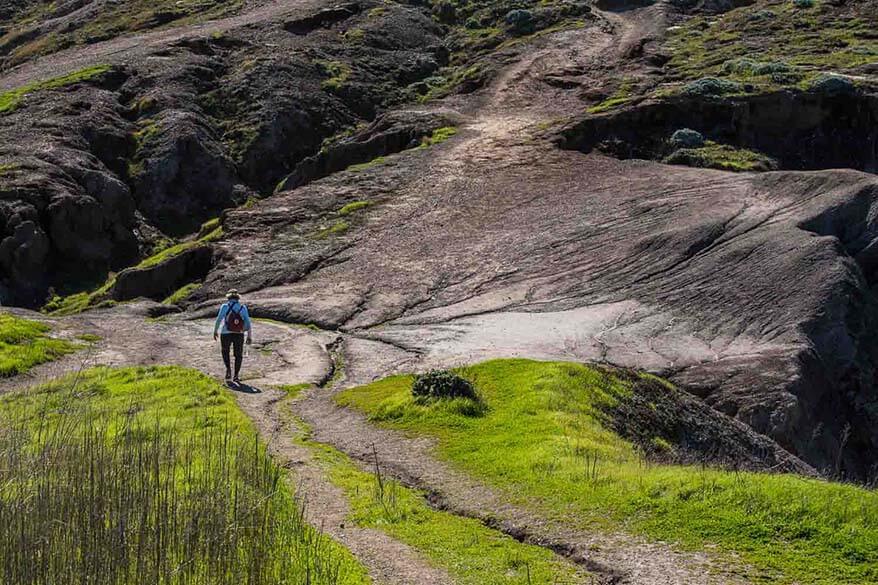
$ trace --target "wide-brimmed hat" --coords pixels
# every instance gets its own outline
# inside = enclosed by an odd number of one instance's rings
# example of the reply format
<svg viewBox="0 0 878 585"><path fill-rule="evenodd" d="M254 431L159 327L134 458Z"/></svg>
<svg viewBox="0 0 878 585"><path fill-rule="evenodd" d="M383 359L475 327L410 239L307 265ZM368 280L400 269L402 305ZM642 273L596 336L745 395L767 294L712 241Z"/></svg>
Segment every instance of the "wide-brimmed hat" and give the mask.
<svg viewBox="0 0 878 585"><path fill-rule="evenodd" d="M239 299L240 295L237 289L230 289L226 295L227 300L228 299Z"/></svg>

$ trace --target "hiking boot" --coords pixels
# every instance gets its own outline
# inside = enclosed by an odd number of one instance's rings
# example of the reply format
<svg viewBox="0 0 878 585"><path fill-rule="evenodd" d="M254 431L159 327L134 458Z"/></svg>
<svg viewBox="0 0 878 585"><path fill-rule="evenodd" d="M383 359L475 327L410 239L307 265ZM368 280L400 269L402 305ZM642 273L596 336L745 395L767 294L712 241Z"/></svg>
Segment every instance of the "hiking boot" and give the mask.
<svg viewBox="0 0 878 585"><path fill-rule="evenodd" d="M241 381L240 380L239 376L236 375L233 380L234 383L236 384L240 384Z"/></svg>

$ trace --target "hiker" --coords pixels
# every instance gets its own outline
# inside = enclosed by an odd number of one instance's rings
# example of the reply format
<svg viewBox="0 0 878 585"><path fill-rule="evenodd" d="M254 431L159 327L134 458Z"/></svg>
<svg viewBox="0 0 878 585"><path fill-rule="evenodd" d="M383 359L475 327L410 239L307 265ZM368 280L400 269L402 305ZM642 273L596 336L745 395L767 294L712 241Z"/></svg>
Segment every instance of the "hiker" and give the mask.
<svg viewBox="0 0 878 585"><path fill-rule="evenodd" d="M252 342L252 329L247 307L240 302L240 296L237 290L231 289L226 296L227 300L220 308L216 319L213 337L217 341L220 326L222 326L220 337L222 356L226 369L225 378L226 382L233 380L236 384L241 382L239 376L243 358L243 354L246 332L246 342L249 346ZM233 378L230 363L230 350L234 346L235 361L234 376Z"/></svg>

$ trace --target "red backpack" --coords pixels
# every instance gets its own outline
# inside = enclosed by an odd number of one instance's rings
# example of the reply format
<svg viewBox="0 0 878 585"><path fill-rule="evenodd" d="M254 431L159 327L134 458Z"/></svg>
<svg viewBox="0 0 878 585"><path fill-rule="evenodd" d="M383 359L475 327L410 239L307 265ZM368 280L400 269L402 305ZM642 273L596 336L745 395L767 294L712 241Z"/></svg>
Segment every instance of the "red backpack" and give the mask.
<svg viewBox="0 0 878 585"><path fill-rule="evenodd" d="M245 328L244 320L240 312L232 308L230 304L228 310L225 320L227 330L232 333L243 333Z"/></svg>

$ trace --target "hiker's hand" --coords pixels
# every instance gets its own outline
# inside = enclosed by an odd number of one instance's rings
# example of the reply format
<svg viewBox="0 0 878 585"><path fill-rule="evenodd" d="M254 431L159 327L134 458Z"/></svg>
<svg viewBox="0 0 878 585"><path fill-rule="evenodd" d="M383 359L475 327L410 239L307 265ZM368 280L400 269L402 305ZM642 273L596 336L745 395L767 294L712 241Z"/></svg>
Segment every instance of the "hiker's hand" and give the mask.
<svg viewBox="0 0 878 585"><path fill-rule="evenodd" d="M251 345L252 343L252 337L248 335L246 339L246 343L247 345Z"/></svg>
<svg viewBox="0 0 878 585"><path fill-rule="evenodd" d="M213 334L213 339L216 341L218 339L218 335L216 331Z"/></svg>

